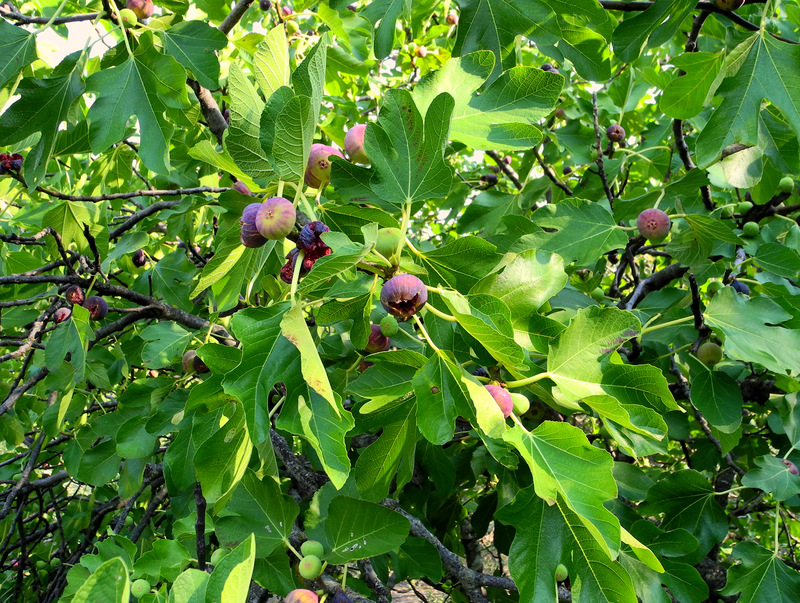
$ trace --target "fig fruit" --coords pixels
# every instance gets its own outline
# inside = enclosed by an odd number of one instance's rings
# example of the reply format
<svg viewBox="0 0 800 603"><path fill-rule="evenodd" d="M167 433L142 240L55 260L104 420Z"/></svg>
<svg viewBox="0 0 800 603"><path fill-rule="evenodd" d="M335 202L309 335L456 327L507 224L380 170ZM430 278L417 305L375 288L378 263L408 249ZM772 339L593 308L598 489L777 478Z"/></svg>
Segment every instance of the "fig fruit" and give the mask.
<svg viewBox="0 0 800 603"><path fill-rule="evenodd" d="M272 6L272 4L270 0L259 0L259 8L263 11L267 11L271 10Z"/></svg>
<svg viewBox="0 0 800 603"><path fill-rule="evenodd" d="M299 574L304 578L308 580L313 580L319 577L322 572L322 562L316 555L305 555L300 561L298 568Z"/></svg>
<svg viewBox="0 0 800 603"><path fill-rule="evenodd" d="M613 142L618 143L624 140L626 136L625 130L620 125L612 124L607 129L606 133L609 140Z"/></svg>
<svg viewBox="0 0 800 603"><path fill-rule="evenodd" d="M458 15L454 12L451 11L447 16L446 19L446 23L449 25L457 25L459 20Z"/></svg>
<svg viewBox="0 0 800 603"><path fill-rule="evenodd" d="M210 372L210 369L200 357L199 355L195 354L192 362L193 364L194 371L199 374L202 374Z"/></svg>
<svg viewBox="0 0 800 603"><path fill-rule="evenodd" d="M787 468L787 469L791 474L796 476L800 475L800 471L798 471L798 468L793 462L786 459L781 459Z"/></svg>
<svg viewBox="0 0 800 603"><path fill-rule="evenodd" d="M402 237L402 231L398 228L389 227L387 228L383 228L378 231L378 237L375 248L377 252L389 260L395 253L400 244Z"/></svg>
<svg viewBox="0 0 800 603"><path fill-rule="evenodd" d="M487 185L489 187L496 185L498 181L498 175L491 173L481 176L480 181Z"/></svg>
<svg viewBox="0 0 800 603"><path fill-rule="evenodd" d="M184 353L182 360L182 364L184 371L189 372L194 372L194 360L197 355L196 350L189 350Z"/></svg>
<svg viewBox="0 0 800 603"><path fill-rule="evenodd" d="M306 184L314 188L319 188L330 181L331 165L329 157L333 155L344 158L341 152L337 149L327 145L317 143L312 145L306 172Z"/></svg>
<svg viewBox="0 0 800 603"><path fill-rule="evenodd" d="M134 598L138 599L142 598L145 594L149 593L151 589L151 585L147 580L143 579L136 579L131 585L130 589L130 593Z"/></svg>
<svg viewBox="0 0 800 603"><path fill-rule="evenodd" d="M565 565L559 564L555 571L555 579L560 582L565 580L568 576L568 571Z"/></svg>
<svg viewBox="0 0 800 603"><path fill-rule="evenodd" d="M145 252L143 249L139 249L133 253L132 258L132 262L136 268L140 268L144 266L147 262L147 257Z"/></svg>
<svg viewBox="0 0 800 603"><path fill-rule="evenodd" d="M60 307L54 314L54 320L56 324L58 324L67 320L71 317L72 311L71 309L64 307Z"/></svg>
<svg viewBox="0 0 800 603"><path fill-rule="evenodd" d="M503 416L507 418L513 412L513 401L509 392L503 387L496 385L485 385L484 387L488 390L500 408L503 414Z"/></svg>
<svg viewBox="0 0 800 603"><path fill-rule="evenodd" d="M490 377L489 372L483 367L479 367L474 370L473 369L472 375L474 376L488 378Z"/></svg>
<svg viewBox="0 0 800 603"><path fill-rule="evenodd" d="M713 281L708 284L707 289L707 293L710 298L714 296L717 292L724 288L725 284L720 281Z"/></svg>
<svg viewBox="0 0 800 603"><path fill-rule="evenodd" d="M135 12L128 8L123 8L120 12L120 17L122 24L124 28L130 28L135 27L138 23L138 18Z"/></svg>
<svg viewBox="0 0 800 603"><path fill-rule="evenodd" d="M220 547L213 552L209 560L211 564L215 566L221 562L223 558L229 554L230 550L224 547Z"/></svg>
<svg viewBox="0 0 800 603"><path fill-rule="evenodd" d="M405 320L417 313L427 303L428 293L424 284L418 277L408 274L402 274L393 277L383 285L380 296L381 303L386 311L390 314Z"/></svg>
<svg viewBox="0 0 800 603"><path fill-rule="evenodd" d="M733 280L730 286L737 292L742 294L749 295L750 291L749 286L737 280Z"/></svg>
<svg viewBox="0 0 800 603"><path fill-rule="evenodd" d="M140 20L149 18L154 13L154 5L152 0L127 0L126 8L132 11Z"/></svg>
<svg viewBox="0 0 800 603"><path fill-rule="evenodd" d="M722 348L714 342L707 341L700 345L697 351L697 358L707 366L712 366L718 363L722 360L723 356Z"/></svg>
<svg viewBox="0 0 800 603"><path fill-rule="evenodd" d="M73 304L82 305L85 300L85 294L83 290L80 286L76 285L71 285L66 289L65 294L65 298L69 303Z"/></svg>
<svg viewBox="0 0 800 603"><path fill-rule="evenodd" d="M530 401L524 394L520 393L509 393L512 400L513 407L513 411L518 417L524 414L530 409Z"/></svg>
<svg viewBox="0 0 800 603"><path fill-rule="evenodd" d="M351 162L365 164L370 163L369 158L364 149L364 139L366 124L358 124L349 129L345 137L345 149Z"/></svg>
<svg viewBox="0 0 800 603"><path fill-rule="evenodd" d="M739 203L738 203L735 209L736 212L743 215L750 211L753 207L753 203L748 201L744 201Z"/></svg>
<svg viewBox="0 0 800 603"><path fill-rule="evenodd" d="M241 194L248 196L252 196L252 192L249 188L244 182L238 180L230 187L235 191Z"/></svg>
<svg viewBox="0 0 800 603"><path fill-rule="evenodd" d="M541 70L548 72L557 72L557 70L552 64L548 63L544 63L541 67Z"/></svg>
<svg viewBox="0 0 800 603"><path fill-rule="evenodd" d="M381 333L387 337L392 337L396 335L399 330L399 325L395 317L390 315L385 315L380 322L380 327Z"/></svg>
<svg viewBox="0 0 800 603"><path fill-rule="evenodd" d="M744 237L753 238L759 235L760 229L758 223L751 221L744 223L742 230Z"/></svg>
<svg viewBox="0 0 800 603"><path fill-rule="evenodd" d="M318 541L314 540L308 540L303 542L301 546L301 552L304 556L311 555L321 558L324 553L324 548L322 544Z"/></svg>
<svg viewBox="0 0 800 603"><path fill-rule="evenodd" d="M285 238L294 228L296 217L296 211L292 202L285 198L281 197L271 197L262 203L256 215L255 224L256 228L261 236L268 240L279 240Z"/></svg>
<svg viewBox="0 0 800 603"><path fill-rule="evenodd" d="M318 595L313 591L305 589L295 589L287 594L284 599L285 603L318 603L319 599Z"/></svg>
<svg viewBox="0 0 800 603"><path fill-rule="evenodd" d="M108 304L102 297L96 296L91 296L86 299L82 305L86 310L87 308L91 320L100 320L106 317L108 313Z"/></svg>
<svg viewBox="0 0 800 603"><path fill-rule="evenodd" d="M786 176L781 179L778 186L778 192L785 194L792 193L794 189L794 184L795 186L794 180L790 177Z"/></svg>
<svg viewBox="0 0 800 603"><path fill-rule="evenodd" d="M671 226L671 221L668 215L662 210L654 208L650 208L641 212L637 219L637 225L639 233L651 242L657 242L662 240L669 234Z"/></svg>
<svg viewBox="0 0 800 603"><path fill-rule="evenodd" d="M598 287L592 291L590 296L594 300L598 302L605 300L605 294L602 288Z"/></svg>
<svg viewBox="0 0 800 603"><path fill-rule="evenodd" d="M257 217L262 204L260 203L254 203L246 206L240 219L241 232L240 233L240 241L245 247L256 248L263 246L268 241L259 232L256 226Z"/></svg>
<svg viewBox="0 0 800 603"><path fill-rule="evenodd" d="M368 342L364 350L366 354L372 354L384 351L388 349L390 345L390 342L388 337L382 333L381 326L373 324L371 326L371 332L368 339Z"/></svg>

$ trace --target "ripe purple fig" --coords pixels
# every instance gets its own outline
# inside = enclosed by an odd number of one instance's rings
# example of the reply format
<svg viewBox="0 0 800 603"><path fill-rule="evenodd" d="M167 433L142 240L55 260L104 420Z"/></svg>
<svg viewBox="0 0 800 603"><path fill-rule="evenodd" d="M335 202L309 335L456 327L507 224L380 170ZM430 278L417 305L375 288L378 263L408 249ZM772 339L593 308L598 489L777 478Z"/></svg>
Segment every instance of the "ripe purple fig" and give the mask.
<svg viewBox="0 0 800 603"><path fill-rule="evenodd" d="M305 181L307 185L315 188L319 188L330 181L331 165L329 157L333 155L344 158L341 152L337 148L317 143L312 145L307 168Z"/></svg>
<svg viewBox="0 0 800 603"><path fill-rule="evenodd" d="M364 139L366 124L358 124L349 129L345 137L345 149L349 157L351 162L366 164L370 163L369 158L364 150Z"/></svg>
<svg viewBox="0 0 800 603"><path fill-rule="evenodd" d="M240 241L245 247L256 248L263 246L268 241L258 231L256 224L257 216L262 204L260 203L254 203L246 206L240 219L241 232L240 233Z"/></svg>
<svg viewBox="0 0 800 603"><path fill-rule="evenodd" d="M294 248L286 255L287 263L280 269L280 276L282 280L288 284L292 283L296 261L299 254L299 249ZM302 263L301 265L301 273L302 271Z"/></svg>
<svg viewBox="0 0 800 603"><path fill-rule="evenodd" d="M331 603L352 603L351 599L347 596L340 587L336 592L331 599Z"/></svg>
<svg viewBox="0 0 800 603"><path fill-rule="evenodd" d="M200 355L195 354L193 361L193 367L195 371L200 374L210 372L209 367L205 363L199 356Z"/></svg>
<svg viewBox="0 0 800 603"><path fill-rule="evenodd" d="M798 471L798 468L793 462L786 459L781 459L787 468L788 472L795 476L800 475L800 471Z"/></svg>
<svg viewBox="0 0 800 603"><path fill-rule="evenodd" d="M750 294L750 290L748 285L744 283L734 279L730 285L737 293L748 295Z"/></svg>
<svg viewBox="0 0 800 603"><path fill-rule="evenodd" d="M65 297L68 302L72 304L82 305L85 300L85 294L83 290L80 286L76 285L72 285L66 289L65 293Z"/></svg>
<svg viewBox="0 0 800 603"><path fill-rule="evenodd" d="M473 376L488 378L490 376L487 370L483 367L479 367L472 371Z"/></svg>
<svg viewBox="0 0 800 603"><path fill-rule="evenodd" d="M154 9L154 5L152 0L127 0L126 7L134 12L138 19L146 19L153 15Z"/></svg>
<svg viewBox="0 0 800 603"><path fill-rule="evenodd" d="M417 277L409 274L402 274L393 277L383 285L380 296L381 304L388 313L405 321L423 308L427 301L428 297L427 289L423 282Z"/></svg>
<svg viewBox="0 0 800 603"><path fill-rule="evenodd" d="M654 208L650 208L641 212L637 219L637 226L640 234L650 241L655 242L661 241L669 234L671 226L671 221L668 215L662 210Z"/></svg>
<svg viewBox="0 0 800 603"><path fill-rule="evenodd" d="M189 350L184 353L182 360L182 365L184 369L187 373L194 372L194 360L197 356L196 350Z"/></svg>
<svg viewBox="0 0 800 603"><path fill-rule="evenodd" d="M287 594L284 600L287 603L318 603L319 599L318 595L313 591L305 589L295 589Z"/></svg>
<svg viewBox="0 0 800 603"><path fill-rule="evenodd" d="M732 11L736 10L740 8L745 4L745 0L715 0L715 4L719 9L727 11Z"/></svg>
<svg viewBox="0 0 800 603"><path fill-rule="evenodd" d="M285 238L294 228L296 217L296 211L292 202L285 198L281 197L271 197L262 203L257 213L255 224L258 231L261 236L268 240L279 240Z"/></svg>
<svg viewBox="0 0 800 603"><path fill-rule="evenodd" d="M262 11L266 11L265 12L270 10L272 6L272 4L270 0L260 0L259 3L259 7Z"/></svg>
<svg viewBox="0 0 800 603"><path fill-rule="evenodd" d="M297 243L298 248L308 253L321 246L326 246L321 238L322 234L331 230L321 221L312 221L304 226L300 231Z"/></svg>
<svg viewBox="0 0 800 603"><path fill-rule="evenodd" d="M491 173L481 176L480 181L484 183L489 187L496 185L498 181L498 178L496 174Z"/></svg>
<svg viewBox="0 0 800 603"><path fill-rule="evenodd" d="M503 416L507 418L513 412L513 400L509 392L503 387L496 385L485 385L485 387L492 396L500 408L503 414Z"/></svg>
<svg viewBox="0 0 800 603"><path fill-rule="evenodd" d="M237 180L231 188L237 192L244 195L248 196L252 196L252 192L243 181Z"/></svg>
<svg viewBox="0 0 800 603"><path fill-rule="evenodd" d="M368 339L368 342L364 350L366 354L372 354L385 351L389 348L390 344L389 338L383 334L380 325L372 324L371 327L371 332Z"/></svg>
<svg viewBox="0 0 800 603"><path fill-rule="evenodd" d="M289 16L293 14L293 11L291 7L287 5L283 5L281 10L285 16Z"/></svg>
<svg viewBox="0 0 800 603"><path fill-rule="evenodd" d="M72 310L66 307L60 307L54 314L54 320L57 324L68 320L71 316Z"/></svg>
<svg viewBox="0 0 800 603"><path fill-rule="evenodd" d="M82 305L89 313L91 320L100 320L106 317L108 310L108 304L102 297L96 296L91 296L86 299Z"/></svg>
<svg viewBox="0 0 800 603"><path fill-rule="evenodd" d="M147 257L143 249L137 249L132 256L132 263L137 267L143 267L147 262Z"/></svg>
<svg viewBox="0 0 800 603"><path fill-rule="evenodd" d="M551 64L549 63L545 63L541 66L541 70L549 72L557 72L556 68Z"/></svg>
<svg viewBox="0 0 800 603"><path fill-rule="evenodd" d="M17 153L12 154L0 153L0 174L4 174L9 171L18 171L22 168L23 162L23 156Z"/></svg>
<svg viewBox="0 0 800 603"><path fill-rule="evenodd" d="M620 125L612 124L607 129L606 133L609 140L613 142L618 143L625 139L626 135L625 130Z"/></svg>

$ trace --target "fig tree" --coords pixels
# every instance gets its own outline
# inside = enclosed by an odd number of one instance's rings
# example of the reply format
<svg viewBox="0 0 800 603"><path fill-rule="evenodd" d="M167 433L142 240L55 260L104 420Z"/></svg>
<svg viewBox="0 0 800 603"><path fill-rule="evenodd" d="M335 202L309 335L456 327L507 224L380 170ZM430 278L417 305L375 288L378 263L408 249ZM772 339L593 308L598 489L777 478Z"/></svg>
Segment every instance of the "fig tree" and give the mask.
<svg viewBox="0 0 800 603"><path fill-rule="evenodd" d="M399 329L399 325L395 317L391 315L385 315L380 322L380 329L383 335L387 337L393 337L398 333Z"/></svg>
<svg viewBox="0 0 800 603"><path fill-rule="evenodd" d="M384 351L388 349L390 345L388 337L383 334L380 325L372 324L368 342L364 350L366 354L371 354Z"/></svg>
<svg viewBox="0 0 800 603"><path fill-rule="evenodd" d="M281 197L271 197L262 203L256 215L255 224L256 228L261 236L268 240L279 240L285 238L294 228L296 217L296 211L292 202L285 198Z"/></svg>
<svg viewBox="0 0 800 603"><path fill-rule="evenodd" d="M500 408L503 414L503 416L507 418L513 412L513 401L509 392L504 388L498 385L485 385L484 387L488 390Z"/></svg>
<svg viewBox="0 0 800 603"><path fill-rule="evenodd" d="M153 15L154 9L154 5L152 0L127 0L126 7L134 13L138 19L146 19Z"/></svg>
<svg viewBox="0 0 800 603"><path fill-rule="evenodd" d="M509 393L512 400L513 411L518 417L524 414L530 409L530 402L528 398L524 394L520 393Z"/></svg>
<svg viewBox="0 0 800 603"><path fill-rule="evenodd" d="M612 142L619 143L625 139L626 135L624 128L621 125L613 124L608 127L606 132L608 139Z"/></svg>
<svg viewBox="0 0 800 603"><path fill-rule="evenodd" d="M299 574L304 578L308 580L313 580L319 577L322 572L322 561L315 555L305 555L300 561L298 568Z"/></svg>
<svg viewBox="0 0 800 603"><path fill-rule="evenodd" d="M91 296L86 299L82 305L89 313L90 320L101 320L106 317L108 310L108 304L102 297L96 296Z"/></svg>
<svg viewBox="0 0 800 603"><path fill-rule="evenodd" d="M285 603L318 603L319 599L318 595L313 591L305 589L295 589L287 594L284 599Z"/></svg>
<svg viewBox="0 0 800 603"><path fill-rule="evenodd" d="M322 544L318 541L314 540L308 540L303 542L301 546L301 552L304 556L311 555L315 556L319 558L324 554L324 548Z"/></svg>
<svg viewBox="0 0 800 603"><path fill-rule="evenodd" d="M80 286L76 285L70 285L66 290L64 295L66 300L70 303L74 305L82 305L85 300L85 295L83 290Z"/></svg>
<svg viewBox="0 0 800 603"><path fill-rule="evenodd" d="M138 599L142 598L145 594L149 593L151 589L151 585L147 580L143 579L136 579L131 585L130 589L130 593L134 598Z"/></svg>
<svg viewBox="0 0 800 603"><path fill-rule="evenodd" d="M564 564L559 564L555 571L555 579L560 582L566 580L568 576L568 570Z"/></svg>
<svg viewBox="0 0 800 603"><path fill-rule="evenodd" d="M364 149L364 139L366 124L357 124L349 129L345 137L345 149L351 162L365 164L370 163L369 158Z"/></svg>
<svg viewBox="0 0 800 603"><path fill-rule="evenodd" d="M697 358L707 366L712 366L718 363L722 360L723 356L722 348L714 342L706 341L697 349Z"/></svg>
<svg viewBox="0 0 800 603"><path fill-rule="evenodd" d="M380 296L381 304L388 313L404 320L408 319L422 309L427 302L428 296L427 288L418 277L408 274L402 274L393 277L383 285Z"/></svg>
<svg viewBox="0 0 800 603"><path fill-rule="evenodd" d="M778 192L783 194L792 193L794 189L794 181L791 177L787 176L781 179L778 186Z"/></svg>
<svg viewBox="0 0 800 603"><path fill-rule="evenodd" d="M754 238L759 234L760 230L758 223L750 221L743 225L742 231L744 236L750 238Z"/></svg>
<svg viewBox="0 0 800 603"><path fill-rule="evenodd" d="M240 241L245 247L256 248L263 246L268 241L260 233L257 228L256 223L257 217L262 204L260 203L254 203L246 206L240 219Z"/></svg>
<svg viewBox="0 0 800 603"><path fill-rule="evenodd" d="M400 244L402 237L402 231L398 228L389 227L387 228L383 228L378 231L378 238L376 244L376 251L389 260L395 253Z"/></svg>
<svg viewBox="0 0 800 603"><path fill-rule="evenodd" d="M312 145L309 157L306 173L306 184L314 188L319 188L330 181L331 167L330 156L334 155L339 157L344 158L341 152L337 149L327 145L317 143Z"/></svg>
<svg viewBox="0 0 800 603"><path fill-rule="evenodd" d="M135 12L128 8L123 8L120 12L120 17L122 24L124 28L130 28L135 27L138 23L138 18Z"/></svg>
<svg viewBox="0 0 800 603"><path fill-rule="evenodd" d="M650 208L641 212L637 219L637 225L639 233L651 242L657 242L662 240L669 234L671 226L671 221L668 215L662 210L655 208Z"/></svg>

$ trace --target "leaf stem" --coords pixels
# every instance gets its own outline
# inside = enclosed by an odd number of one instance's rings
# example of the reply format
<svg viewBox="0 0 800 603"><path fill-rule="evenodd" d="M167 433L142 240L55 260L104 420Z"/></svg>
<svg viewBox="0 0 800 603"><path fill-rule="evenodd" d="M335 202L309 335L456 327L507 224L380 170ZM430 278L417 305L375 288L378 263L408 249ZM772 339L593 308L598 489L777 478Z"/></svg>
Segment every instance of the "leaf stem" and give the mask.
<svg viewBox="0 0 800 603"><path fill-rule="evenodd" d="M403 214L401 226L401 235L400 240L394 254L399 260L404 246L408 241L406 236L411 216L411 202L408 202L403 205Z"/></svg>
<svg viewBox="0 0 800 603"><path fill-rule="evenodd" d="M449 322L458 322L456 318L449 314L443 312L439 310L434 307L429 303L424 307L433 314L438 317Z"/></svg>
<svg viewBox="0 0 800 603"><path fill-rule="evenodd" d="M543 379L552 377L552 374L548 371L547 371L530 377L514 381L509 381L505 382L506 388L512 388L523 387L537 382Z"/></svg>
<svg viewBox="0 0 800 603"><path fill-rule="evenodd" d="M656 325L652 327L645 328L641 331L640 336L644 335L651 332L674 325L681 324L694 320L694 316L688 316L682 318L670 321Z"/></svg>
<svg viewBox="0 0 800 603"><path fill-rule="evenodd" d="M117 26L120 30L122 34L122 37L128 53L131 58L133 58L133 54L128 38L127 33L122 20L119 9L115 2L109 2L116 16L117 20Z"/></svg>
<svg viewBox="0 0 800 603"><path fill-rule="evenodd" d="M416 314L412 317L415 322L417 326L427 342L436 353L441 355L441 350L434 344L429 335L422 322Z"/></svg>
<svg viewBox="0 0 800 603"><path fill-rule="evenodd" d="M779 538L780 516L780 501L776 501L775 516L774 544L774 556L778 557L779 549ZM769 0L767 2L769 5Z"/></svg>
<svg viewBox="0 0 800 603"><path fill-rule="evenodd" d="M300 553L295 549L287 538L284 538L283 541L284 543L288 548L299 560L303 560L303 555Z"/></svg>
<svg viewBox="0 0 800 603"><path fill-rule="evenodd" d="M305 252L301 250L298 254L295 261L290 292L290 296L292 304L294 305L296 295L300 272L304 258Z"/></svg>

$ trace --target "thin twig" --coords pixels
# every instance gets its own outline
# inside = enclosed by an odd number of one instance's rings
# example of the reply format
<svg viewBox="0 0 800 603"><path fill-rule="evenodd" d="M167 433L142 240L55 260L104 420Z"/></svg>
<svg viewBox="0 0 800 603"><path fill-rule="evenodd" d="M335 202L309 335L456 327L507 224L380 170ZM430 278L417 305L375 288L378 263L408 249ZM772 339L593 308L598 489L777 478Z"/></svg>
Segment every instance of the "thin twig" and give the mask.
<svg viewBox="0 0 800 603"><path fill-rule="evenodd" d="M614 196L609 186L604 168L601 134L599 124L598 113L597 94L596 91L592 93L593 113L593 121L595 132L597 156L596 163L598 167L598 174L600 178L611 209L613 211Z"/></svg>

